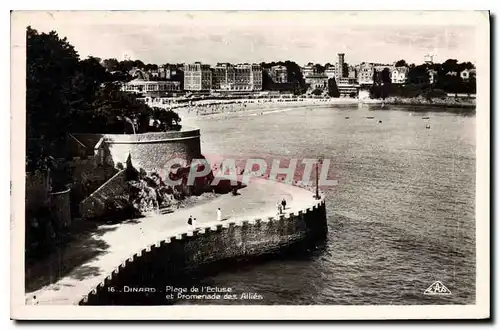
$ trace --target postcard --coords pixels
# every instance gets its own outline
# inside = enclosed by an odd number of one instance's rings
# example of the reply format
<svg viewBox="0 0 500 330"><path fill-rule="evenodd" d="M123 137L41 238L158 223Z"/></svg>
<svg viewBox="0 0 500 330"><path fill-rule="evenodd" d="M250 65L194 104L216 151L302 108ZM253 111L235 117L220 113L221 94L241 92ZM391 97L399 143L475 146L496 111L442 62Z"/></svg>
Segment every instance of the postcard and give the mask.
<svg viewBox="0 0 500 330"><path fill-rule="evenodd" d="M11 124L11 318L18 320L112 319L117 320L305 320L486 319L490 317L490 166L490 17L485 11L12 11Z"/></svg>

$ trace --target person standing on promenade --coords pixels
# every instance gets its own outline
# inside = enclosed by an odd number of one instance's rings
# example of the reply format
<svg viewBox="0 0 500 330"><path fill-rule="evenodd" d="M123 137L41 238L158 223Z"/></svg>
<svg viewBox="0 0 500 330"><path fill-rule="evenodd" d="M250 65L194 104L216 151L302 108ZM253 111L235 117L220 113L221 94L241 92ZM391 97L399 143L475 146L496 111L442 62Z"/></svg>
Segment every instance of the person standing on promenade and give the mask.
<svg viewBox="0 0 500 330"><path fill-rule="evenodd" d="M282 214L282 206L279 201L278 203L277 201L277 204L278 214Z"/></svg>
<svg viewBox="0 0 500 330"><path fill-rule="evenodd" d="M193 224L192 225L194 231L196 229L197 219L195 218L193 218Z"/></svg>
<svg viewBox="0 0 500 330"><path fill-rule="evenodd" d="M193 224L193 219L191 215L190 215L187 222L188 224L188 229L191 230L192 230Z"/></svg>
<svg viewBox="0 0 500 330"><path fill-rule="evenodd" d="M220 208L218 208L217 211L217 221L221 221L222 219L222 214Z"/></svg>
<svg viewBox="0 0 500 330"><path fill-rule="evenodd" d="M284 211L286 208L286 200L284 199L283 198L281 204L283 208Z"/></svg>

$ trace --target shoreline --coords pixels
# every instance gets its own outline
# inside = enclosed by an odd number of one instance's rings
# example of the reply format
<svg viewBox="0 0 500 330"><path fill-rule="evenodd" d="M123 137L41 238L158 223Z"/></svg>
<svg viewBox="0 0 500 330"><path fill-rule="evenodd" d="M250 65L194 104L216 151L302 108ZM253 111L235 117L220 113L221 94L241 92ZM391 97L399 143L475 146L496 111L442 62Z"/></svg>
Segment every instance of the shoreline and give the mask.
<svg viewBox="0 0 500 330"><path fill-rule="evenodd" d="M245 98L221 100L219 99L206 99L190 102L173 104L147 103L151 106L157 106L178 112L182 117L193 118L202 116L217 117L238 113L244 111L248 115L264 115L270 113L287 111L297 108L308 106L363 105L379 105L426 106L438 108L455 108L470 112L475 112L476 104L474 99L457 99L450 97L439 99L436 98L429 101L423 98L412 98L390 97L384 100L380 99L336 98L280 98L258 99ZM260 114L257 110L261 110Z"/></svg>
<svg viewBox="0 0 500 330"><path fill-rule="evenodd" d="M453 98L441 98L443 99L436 98L429 100L422 98L409 98L393 97L389 97L384 100L378 99L374 99L360 100L360 103L367 104L372 104L376 105L380 104L397 105L425 106L438 107L458 108L469 109L476 109L476 104L475 100L471 101L467 101Z"/></svg>

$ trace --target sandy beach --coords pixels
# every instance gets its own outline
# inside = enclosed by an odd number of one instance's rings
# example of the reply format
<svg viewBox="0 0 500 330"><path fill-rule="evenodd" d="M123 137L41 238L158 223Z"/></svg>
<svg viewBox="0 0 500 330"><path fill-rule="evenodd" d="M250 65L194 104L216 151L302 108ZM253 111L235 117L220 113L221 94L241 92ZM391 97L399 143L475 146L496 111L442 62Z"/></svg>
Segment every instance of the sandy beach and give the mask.
<svg viewBox="0 0 500 330"><path fill-rule="evenodd" d="M178 112L181 118L185 118L201 116L222 116L239 112L244 110L246 115L264 115L269 113L289 111L299 107L315 105L316 106L341 105L358 104L359 100L355 98L280 98L258 99L242 99L212 100L202 100L180 103L172 103L165 104L160 100L157 102L148 102L148 105L169 109Z"/></svg>

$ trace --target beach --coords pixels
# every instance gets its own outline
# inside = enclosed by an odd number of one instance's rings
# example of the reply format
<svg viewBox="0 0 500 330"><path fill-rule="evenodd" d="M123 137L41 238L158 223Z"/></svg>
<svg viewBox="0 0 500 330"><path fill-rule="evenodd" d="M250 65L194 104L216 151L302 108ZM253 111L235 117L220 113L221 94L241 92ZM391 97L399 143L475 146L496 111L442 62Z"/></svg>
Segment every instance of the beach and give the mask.
<svg viewBox="0 0 500 330"><path fill-rule="evenodd" d="M189 116L187 117L210 115L235 113L243 110L253 112L260 109L263 114L270 111L287 111L283 108L293 108L306 106L323 105L341 105L358 104L358 99L354 98L268 98L264 99L244 98L239 99L206 99L180 103L173 100L167 103L160 99L156 102L148 102L148 105L172 110L177 112L182 116Z"/></svg>

